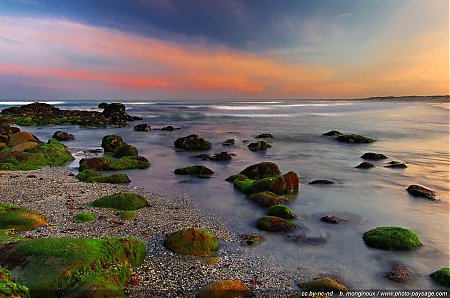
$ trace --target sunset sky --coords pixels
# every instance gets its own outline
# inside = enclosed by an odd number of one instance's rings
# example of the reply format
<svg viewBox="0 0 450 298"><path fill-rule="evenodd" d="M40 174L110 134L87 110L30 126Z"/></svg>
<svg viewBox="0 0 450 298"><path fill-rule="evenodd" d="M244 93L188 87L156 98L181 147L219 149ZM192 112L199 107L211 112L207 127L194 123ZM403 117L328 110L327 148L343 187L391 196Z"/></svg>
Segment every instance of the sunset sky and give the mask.
<svg viewBox="0 0 450 298"><path fill-rule="evenodd" d="M443 95L449 93L449 0L318 0L310 1L288 0L281 1L253 0L78 0L74 1L54 0L0 0L0 99L215 99L332 98L347 98L394 95Z"/></svg>

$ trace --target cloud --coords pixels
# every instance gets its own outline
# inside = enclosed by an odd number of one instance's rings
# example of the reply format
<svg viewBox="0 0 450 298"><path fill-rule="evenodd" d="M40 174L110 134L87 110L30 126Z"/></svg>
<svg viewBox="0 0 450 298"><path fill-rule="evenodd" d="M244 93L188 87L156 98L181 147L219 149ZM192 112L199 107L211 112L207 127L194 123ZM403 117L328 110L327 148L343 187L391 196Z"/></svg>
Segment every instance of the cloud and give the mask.
<svg viewBox="0 0 450 298"><path fill-rule="evenodd" d="M345 13L347 14L343 14L335 16L335 18L340 18L350 16L353 14L351 13Z"/></svg>

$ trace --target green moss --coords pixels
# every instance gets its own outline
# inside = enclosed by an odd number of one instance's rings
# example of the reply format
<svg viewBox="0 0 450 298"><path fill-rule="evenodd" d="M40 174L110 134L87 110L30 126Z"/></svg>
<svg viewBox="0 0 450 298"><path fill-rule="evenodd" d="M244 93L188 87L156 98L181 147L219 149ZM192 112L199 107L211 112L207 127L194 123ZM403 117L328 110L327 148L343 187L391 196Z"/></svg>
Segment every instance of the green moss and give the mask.
<svg viewBox="0 0 450 298"><path fill-rule="evenodd" d="M248 199L264 207L268 207L276 205L280 205L283 203L282 202L281 198L277 195L273 193L268 191L263 191L265 192L261 192L253 194L249 196L248 195Z"/></svg>
<svg viewBox="0 0 450 298"><path fill-rule="evenodd" d="M102 197L92 202L91 205L95 207L100 207L111 208L121 210L125 210L129 211L131 210L135 210L149 206L147 199L139 195L129 192L124 193L118 193Z"/></svg>
<svg viewBox="0 0 450 298"><path fill-rule="evenodd" d="M241 192L245 194L247 194L251 193L253 184L254 184L255 180L251 179L247 179L243 178L245 179L236 179L234 182L234 186Z"/></svg>
<svg viewBox="0 0 450 298"><path fill-rule="evenodd" d="M258 228L265 231L275 232L286 231L290 231L295 229L299 227L298 226L297 224L289 220L273 216L264 216L258 220L256 224L257 228Z"/></svg>
<svg viewBox="0 0 450 298"><path fill-rule="evenodd" d="M288 207L283 205L273 205L267 209L266 214L270 216L274 216L286 219L290 219L297 218L299 217Z"/></svg>
<svg viewBox="0 0 450 298"><path fill-rule="evenodd" d="M442 286L446 287L450 287L450 268L446 267L448 268L442 268L430 274L430 277L437 283Z"/></svg>
<svg viewBox="0 0 450 298"><path fill-rule="evenodd" d="M12 242L22 241L27 239L19 234L13 229L0 229L0 244Z"/></svg>
<svg viewBox="0 0 450 298"><path fill-rule="evenodd" d="M102 183L119 184L123 184L131 182L129 178L126 174L120 173L116 173L118 174L114 174L106 176L101 176L89 177L86 181L86 182L91 183Z"/></svg>
<svg viewBox="0 0 450 298"><path fill-rule="evenodd" d="M232 181L230 180L234 178L233 182L235 187L240 191L245 194L252 194L261 192L268 191L278 194L284 194L298 191L299 185L299 180L298 176L295 172L291 171L282 176L278 176L268 177L256 180L248 178L244 175L240 174L228 177L227 180ZM254 173L251 175L258 177L262 175L261 173L255 174Z"/></svg>
<svg viewBox="0 0 450 298"><path fill-rule="evenodd" d="M101 158L96 158L80 159L80 165L79 170L83 171L86 169L94 169L98 171L112 171L132 169L143 169L149 167L149 163L148 160L141 156L132 157L128 156L127 157L117 158L119 159L103 157Z"/></svg>
<svg viewBox="0 0 450 298"><path fill-rule="evenodd" d="M367 137L360 135L354 134L350 134L348 135L342 135L337 137L337 139L339 142L352 143L372 143L376 141L375 139L368 137Z"/></svg>
<svg viewBox="0 0 450 298"><path fill-rule="evenodd" d="M0 170L31 170L38 169L45 166L61 166L70 161L74 160L73 156L71 155L66 146L58 142L56 139L50 138L47 144L41 144L35 147L22 152L18 152L4 151L0 152Z"/></svg>
<svg viewBox="0 0 450 298"><path fill-rule="evenodd" d="M30 294L34 297L53 297L62 292L69 297L72 295L77 297L87 289L94 290L93 285L98 285L97 293L100 297L102 289L111 289L111 297L124 296L123 289L130 277L132 267L141 265L146 255L145 245L140 241L132 238L120 239L116 238L100 239L78 238L41 238L1 246L0 264L11 269L15 274L16 280L30 289Z"/></svg>
<svg viewBox="0 0 450 298"><path fill-rule="evenodd" d="M125 143L121 137L116 135L108 135L103 137L101 147L104 148L105 153L113 153L118 149L124 145Z"/></svg>
<svg viewBox="0 0 450 298"><path fill-rule="evenodd" d="M113 153L113 157L120 158L120 157L129 156L138 156L138 152L137 148L133 146L128 144L125 144L119 148Z"/></svg>
<svg viewBox="0 0 450 298"><path fill-rule="evenodd" d="M15 282L10 272L4 268L0 267L0 297L16 297L25 298L30 297L29 290L26 286L21 285Z"/></svg>
<svg viewBox="0 0 450 298"><path fill-rule="evenodd" d="M321 278L317 278L300 284L302 291L322 292L331 291L338 291L347 292L347 287L343 284L335 279L327 277L323 277Z"/></svg>
<svg viewBox="0 0 450 298"><path fill-rule="evenodd" d="M8 204L4 204L0 203L0 229L14 229L20 231L30 230L40 226L48 222L48 219L43 215L33 211L16 205Z"/></svg>
<svg viewBox="0 0 450 298"><path fill-rule="evenodd" d="M78 214L74 217L74 222L77 223L91 222L96 220L97 219L97 215L92 213L84 212L82 212Z"/></svg>
<svg viewBox="0 0 450 298"><path fill-rule="evenodd" d="M75 177L80 180L82 181L86 181L87 179L92 177L96 177L100 175L96 170L92 169L86 169L78 173Z"/></svg>
<svg viewBox="0 0 450 298"><path fill-rule="evenodd" d="M210 256L216 253L218 249L218 241L216 237L209 232L199 229L188 228L190 229L184 229L174 233L168 235L164 241L164 246L168 249L176 253L185 255L204 256Z"/></svg>
<svg viewBox="0 0 450 298"><path fill-rule="evenodd" d="M119 218L122 220L126 220L126 221L135 219L136 217L136 212L134 211L122 211L118 213Z"/></svg>
<svg viewBox="0 0 450 298"><path fill-rule="evenodd" d="M205 166L201 165L194 165L196 166L192 166L181 168L175 169L174 172L175 174L180 175L184 175L203 176L208 176L214 174L214 172Z"/></svg>
<svg viewBox="0 0 450 298"><path fill-rule="evenodd" d="M417 235L411 231L407 229L399 227L379 227L366 232L363 234L363 239L367 246L380 249L387 250L398 250L403 251L410 250L414 248L422 246L422 245Z"/></svg>
<svg viewBox="0 0 450 298"><path fill-rule="evenodd" d="M230 176L224 180L227 180L225 181L234 182L236 179L243 180L249 178L244 175L240 174L237 174L235 175Z"/></svg>

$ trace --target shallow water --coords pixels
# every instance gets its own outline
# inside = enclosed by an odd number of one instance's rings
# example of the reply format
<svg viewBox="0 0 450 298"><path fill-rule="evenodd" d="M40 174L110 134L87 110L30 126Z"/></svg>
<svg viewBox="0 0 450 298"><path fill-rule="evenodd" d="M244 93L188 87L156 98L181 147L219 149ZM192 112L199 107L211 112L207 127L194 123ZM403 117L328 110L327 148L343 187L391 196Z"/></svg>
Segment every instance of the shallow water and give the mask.
<svg viewBox="0 0 450 298"><path fill-rule="evenodd" d="M291 196L292 201L288 204L300 217L299 221L304 227L302 231L311 236L322 236L327 243L319 245L290 243L285 236L262 232L267 241L255 248L250 248L277 266L288 268L309 268L317 275L328 273L339 276L353 289L441 289L428 278L428 274L449 264L449 103L437 103L355 101L278 101L201 102L126 102L128 114L144 116L144 122L155 128L171 125L182 128L174 132L153 131L149 132L134 132L132 123L128 128L84 129L73 126L63 127L23 128L46 140L59 128L75 135L76 141L66 143L71 148L98 148L104 135L117 134L139 149L139 153L151 161L150 169L126 171L134 186L186 193L199 207L216 215L219 220L225 221L231 230L240 233L260 232L254 227L256 220L265 213L264 209L248 201L224 179L252 164L262 161L276 161L283 173L292 170L299 174L301 182L299 193ZM366 247L362 240L362 234L372 228L391 225L412 228L420 237L425 246L412 252L386 252ZM236 154L230 163L202 161L192 157L197 154L175 150L173 143L176 138L195 133L212 142L213 148L210 153L225 151ZM384 271L389 271L394 263L402 263L410 267L417 275L413 281L405 285L393 283L381 277ZM378 139L374 144L344 144L320 135L330 130L366 135ZM192 164L204 164L216 172L211 179L189 178L172 174L174 169ZM250 152L242 141L251 140L259 133L271 133L276 138L268 141L274 146L266 152ZM420 184L435 190L440 201L434 202L409 196L405 189L409 184ZM359 157L366 152L379 152L388 156L389 160L376 162L377 167L369 170L354 169L363 160ZM322 223L318 219L325 214L341 215L352 219L349 223L335 226ZM56 102L57 107L91 109L97 106L98 102ZM404 161L409 167L403 170L383 168L384 164L391 160ZM329 179L335 181L334 185L319 186L306 184L315 179ZM229 138L236 138L235 147L223 147L220 143ZM77 166L78 159L68 166L73 168ZM7 102L3 107L0 101L0 109L12 104Z"/></svg>

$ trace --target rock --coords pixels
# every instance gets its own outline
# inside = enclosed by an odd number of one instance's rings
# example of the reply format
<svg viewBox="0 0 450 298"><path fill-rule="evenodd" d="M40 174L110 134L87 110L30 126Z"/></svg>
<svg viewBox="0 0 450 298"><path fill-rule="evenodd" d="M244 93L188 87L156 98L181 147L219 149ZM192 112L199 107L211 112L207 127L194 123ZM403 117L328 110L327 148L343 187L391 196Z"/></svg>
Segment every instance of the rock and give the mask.
<svg viewBox="0 0 450 298"><path fill-rule="evenodd" d="M120 210L127 210L125 211L135 210L143 208L150 206L146 198L136 194L129 192L123 193L118 193L102 197L90 203L90 205L94 207L99 207L110 208Z"/></svg>
<svg viewBox="0 0 450 298"><path fill-rule="evenodd" d="M367 246L384 250L392 250L405 251L414 249L414 248L422 246L420 240L416 234L409 230L401 227L379 227L366 232L365 232L363 236L363 240Z"/></svg>
<svg viewBox="0 0 450 298"><path fill-rule="evenodd" d="M255 143L251 143L246 147L248 147L250 151L264 151L271 147L273 147L272 146L263 141L259 141Z"/></svg>
<svg viewBox="0 0 450 298"><path fill-rule="evenodd" d="M137 148L133 146L128 144L124 144L124 145L120 147L113 153L113 157L118 158L124 157L127 156L138 156L138 152Z"/></svg>
<svg viewBox="0 0 450 298"><path fill-rule="evenodd" d="M357 166L354 168L363 169L369 169L375 167L375 165L369 162L363 162L361 163Z"/></svg>
<svg viewBox="0 0 450 298"><path fill-rule="evenodd" d="M407 168L407 165L404 163L397 161L390 161L387 165L383 166L389 168L404 169Z"/></svg>
<svg viewBox="0 0 450 298"><path fill-rule="evenodd" d="M127 121L132 121L139 118L134 118L127 114L125 112L126 109L124 104L118 103L111 103L105 107L102 113L106 118L111 119L112 124L117 125L123 126L127 126Z"/></svg>
<svg viewBox="0 0 450 298"><path fill-rule="evenodd" d="M8 243L12 242L16 242L26 240L28 239L24 237L20 234L14 229L0 229L0 244ZM0 294L0 296L1 298L2 296ZM1 281L0 282L1 285Z"/></svg>
<svg viewBox="0 0 450 298"><path fill-rule="evenodd" d="M173 131L178 130L178 129L172 126L166 126L160 129L163 131Z"/></svg>
<svg viewBox="0 0 450 298"><path fill-rule="evenodd" d="M406 189L408 192L408 193L416 197L420 197L432 200L437 200L436 197L436 193L433 191L427 188L417 185L411 185Z"/></svg>
<svg viewBox="0 0 450 298"><path fill-rule="evenodd" d="M103 137L101 146L104 150L105 153L113 153L118 149L124 145L125 143L121 137L116 135L108 135Z"/></svg>
<svg viewBox="0 0 450 298"><path fill-rule="evenodd" d="M86 212L82 212L78 214L74 217L74 222L77 223L82 223L95 221L97 219L97 215L92 213Z"/></svg>
<svg viewBox="0 0 450 298"><path fill-rule="evenodd" d="M123 184L130 183L131 181L127 175L122 173L118 173L114 174L105 176L100 175L87 178L86 181L88 183L100 183L119 184Z"/></svg>
<svg viewBox="0 0 450 298"><path fill-rule="evenodd" d="M321 221L330 224L339 224L348 222L349 220L346 218L333 215L328 215L320 218Z"/></svg>
<svg viewBox="0 0 450 298"><path fill-rule="evenodd" d="M246 297L250 295L251 293L250 289L242 282L238 280L219 280L214 282L202 288L196 297L203 298L229 298Z"/></svg>
<svg viewBox="0 0 450 298"><path fill-rule="evenodd" d="M124 288L131 278L131 268L139 266L143 263L146 253L145 245L140 240L132 238L115 238L101 239L79 238L40 238L1 245L0 264L14 272L15 279L28 286L31 297L60 297L62 293L67 297L125 297Z"/></svg>
<svg viewBox="0 0 450 298"><path fill-rule="evenodd" d="M326 243L327 242L326 238L319 236L309 236L303 233L299 234L295 234L286 235L287 239L298 244L313 245L321 245Z"/></svg>
<svg viewBox="0 0 450 298"><path fill-rule="evenodd" d="M214 172L205 166L201 165L197 165L195 166L191 166L183 168L179 168L174 170L174 173L178 175L182 175L201 176L208 176L214 174Z"/></svg>
<svg viewBox="0 0 450 298"><path fill-rule="evenodd" d="M30 133L25 131L20 131L10 136L9 142L8 145L10 147L14 147L22 143L31 142L39 143L40 142L39 139L38 139Z"/></svg>
<svg viewBox="0 0 450 298"><path fill-rule="evenodd" d="M0 151L7 146L6 145L5 143L1 143L0 141Z"/></svg>
<svg viewBox="0 0 450 298"><path fill-rule="evenodd" d="M261 235L253 234L243 234L239 235L241 239L241 243L247 245L251 246L255 246L261 244L264 240L264 239Z"/></svg>
<svg viewBox="0 0 450 298"><path fill-rule="evenodd" d="M392 281L400 283L404 283L410 280L412 273L406 266L400 265L395 265L390 272L386 272L384 273L384 277Z"/></svg>
<svg viewBox="0 0 450 298"><path fill-rule="evenodd" d="M167 235L164 241L164 246L171 251L180 254L184 255L203 256L210 256L216 253L218 249L219 244L217 238L212 234L210 232L199 229L190 228L188 229L184 229L171 234Z"/></svg>
<svg viewBox="0 0 450 298"><path fill-rule="evenodd" d="M359 135L355 134L349 134L351 135L346 135L338 136L337 139L339 142L352 143L372 143L376 141L375 139Z"/></svg>
<svg viewBox="0 0 450 298"><path fill-rule="evenodd" d="M255 193L265 191L270 191L277 194L284 194L293 192L297 192L299 187L299 180L298 176L295 172L291 171L281 176L275 177L271 177L255 180L251 187L250 193Z"/></svg>
<svg viewBox="0 0 450 298"><path fill-rule="evenodd" d="M327 132L322 135L325 136L332 136L334 137L343 136L343 133L342 133L338 131L333 130L328 132Z"/></svg>
<svg viewBox="0 0 450 298"><path fill-rule="evenodd" d="M14 229L17 231L24 231L34 229L47 223L48 223L48 219L43 215L36 212L16 205L0 203L0 229Z"/></svg>
<svg viewBox="0 0 450 298"><path fill-rule="evenodd" d="M53 135L52 137L59 141L68 141L75 140L75 137L73 135L63 131L56 131Z"/></svg>
<svg viewBox="0 0 450 298"><path fill-rule="evenodd" d="M80 160L80 164L79 171L83 171L87 169L93 169L97 171L112 171L132 169L145 169L150 165L147 159L141 156L127 156L119 158L109 158L105 157L97 158L99 157L89 158L84 158Z"/></svg>
<svg viewBox="0 0 450 298"><path fill-rule="evenodd" d="M266 231L273 232L283 232L290 231L294 230L298 228L297 224L289 220L273 216L265 216L261 218L256 222L256 227L259 229Z"/></svg>
<svg viewBox="0 0 450 298"><path fill-rule="evenodd" d="M262 206L263 207L269 207L277 205L281 205L283 202L281 198L277 195L274 193L267 191L263 191L265 192L256 193L249 196L248 195L248 199Z"/></svg>
<svg viewBox="0 0 450 298"><path fill-rule="evenodd" d="M134 131L150 131L152 130L150 126L147 124L139 124L135 126L134 127Z"/></svg>
<svg viewBox="0 0 450 298"><path fill-rule="evenodd" d="M136 218L136 211L122 211L118 213L119 219L127 221L132 220Z"/></svg>
<svg viewBox="0 0 450 298"><path fill-rule="evenodd" d="M380 153L366 152L368 153L364 153L361 157L363 159L375 161L386 159L389 158L385 155Z"/></svg>
<svg viewBox="0 0 450 298"><path fill-rule="evenodd" d="M7 137L9 141L9 136L18 132L20 132L20 129L17 127L11 127L7 122L0 120L0 134Z"/></svg>
<svg viewBox="0 0 450 298"><path fill-rule="evenodd" d="M105 109L109 104L105 102L103 102L99 104L98 107L100 109Z"/></svg>
<svg viewBox="0 0 450 298"><path fill-rule="evenodd" d="M12 276L10 272L4 268L0 267L0 297L6 297L29 298L30 297L29 290L27 287L20 284L16 283Z"/></svg>
<svg viewBox="0 0 450 298"><path fill-rule="evenodd" d="M318 180L314 180L308 183L308 184L313 185L321 184L324 185L334 184L336 182L329 180L320 179Z"/></svg>
<svg viewBox="0 0 450 298"><path fill-rule="evenodd" d="M229 153L225 152L222 152L218 154L214 154L214 155L210 157L210 160L215 161L228 161L232 159L232 157Z"/></svg>
<svg viewBox="0 0 450 298"><path fill-rule="evenodd" d="M260 134L255 137L256 138L273 138L273 135L268 133L262 133L264 134Z"/></svg>
<svg viewBox="0 0 450 298"><path fill-rule="evenodd" d="M178 138L174 143L175 147L181 149L183 149L189 151L205 151L211 149L211 143L196 135L190 135L186 137Z"/></svg>
<svg viewBox="0 0 450 298"><path fill-rule="evenodd" d="M35 142L23 142L25 143L21 143L15 146L10 150L13 152L22 152L35 147L39 146L39 144Z"/></svg>
<svg viewBox="0 0 450 298"><path fill-rule="evenodd" d="M249 166L239 173L243 175L244 175L250 179L258 180L259 179L270 177L274 177L280 175L280 170L277 164L276 164L272 162L262 162Z"/></svg>
<svg viewBox="0 0 450 298"><path fill-rule="evenodd" d="M270 216L274 216L286 219L291 219L298 218L298 217L289 207L282 205L278 204L280 205L273 205L269 207L266 211L266 214Z"/></svg>
<svg viewBox="0 0 450 298"><path fill-rule="evenodd" d="M225 180L231 182L233 182L237 179L242 180L248 179L245 175L239 174L235 174L237 175L232 175L226 178Z"/></svg>
<svg viewBox="0 0 450 298"><path fill-rule="evenodd" d="M448 268L442 268L430 274L430 277L437 283L442 286L449 288L450 286L450 268L446 267Z"/></svg>
<svg viewBox="0 0 450 298"><path fill-rule="evenodd" d="M346 292L348 291L347 287L341 282L334 278L328 277L319 277L321 278L317 278L310 281L304 282L299 284L303 292L309 291L316 292L325 292L329 291Z"/></svg>
<svg viewBox="0 0 450 298"><path fill-rule="evenodd" d="M235 145L235 139L229 139L225 140L222 144L224 146L231 146Z"/></svg>

